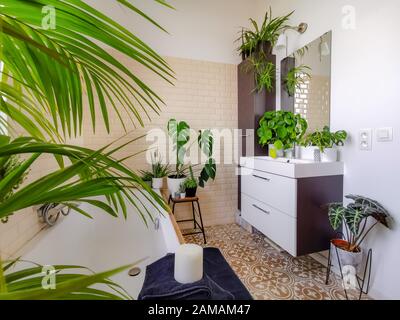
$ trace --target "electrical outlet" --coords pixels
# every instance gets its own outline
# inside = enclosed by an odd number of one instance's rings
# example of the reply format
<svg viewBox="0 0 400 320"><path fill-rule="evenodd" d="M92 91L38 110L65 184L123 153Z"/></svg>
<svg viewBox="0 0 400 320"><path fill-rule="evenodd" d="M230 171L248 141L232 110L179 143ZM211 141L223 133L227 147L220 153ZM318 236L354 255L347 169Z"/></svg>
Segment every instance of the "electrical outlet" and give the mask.
<svg viewBox="0 0 400 320"><path fill-rule="evenodd" d="M359 142L360 150L365 151L371 151L372 149L372 129L361 129L359 135Z"/></svg>

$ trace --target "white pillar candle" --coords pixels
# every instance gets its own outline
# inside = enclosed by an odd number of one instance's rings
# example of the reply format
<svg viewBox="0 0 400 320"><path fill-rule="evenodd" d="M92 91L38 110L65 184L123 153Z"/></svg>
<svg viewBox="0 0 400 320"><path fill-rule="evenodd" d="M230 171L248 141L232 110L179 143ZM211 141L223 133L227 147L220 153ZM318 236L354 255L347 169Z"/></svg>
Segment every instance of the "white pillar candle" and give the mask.
<svg viewBox="0 0 400 320"><path fill-rule="evenodd" d="M193 244L184 244L177 249L175 253L175 257L174 276L176 281L183 284L187 284L197 282L203 278L203 247Z"/></svg>

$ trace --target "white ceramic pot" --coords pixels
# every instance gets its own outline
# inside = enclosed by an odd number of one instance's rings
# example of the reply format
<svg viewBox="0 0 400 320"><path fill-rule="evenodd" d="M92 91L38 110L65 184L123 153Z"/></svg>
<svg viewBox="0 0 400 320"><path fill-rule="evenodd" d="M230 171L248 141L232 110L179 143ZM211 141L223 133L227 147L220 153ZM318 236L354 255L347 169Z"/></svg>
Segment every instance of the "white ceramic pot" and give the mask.
<svg viewBox="0 0 400 320"><path fill-rule="evenodd" d="M323 151L325 152L321 152L321 162L334 162L338 161L338 150L335 148L327 148Z"/></svg>
<svg viewBox="0 0 400 320"><path fill-rule="evenodd" d="M168 177L167 180L168 189L170 194L171 195L173 196L177 193L179 193L180 185L187 179L185 178L178 178L180 179Z"/></svg>
<svg viewBox="0 0 400 320"><path fill-rule="evenodd" d="M357 272L360 271L361 266L363 261L363 252L360 248L360 252L350 252L342 249L334 244L335 241L338 241L343 242L342 240L332 240L331 245L331 252L333 261L333 265L339 267L339 262L338 264L337 258L341 259L340 260L340 264L342 268L346 266L353 266L356 270ZM336 253L336 249L337 251L337 256Z"/></svg>
<svg viewBox="0 0 400 320"><path fill-rule="evenodd" d="M298 152L297 156L299 159L306 160L310 160L314 161L315 160L314 155L314 150L318 150L318 147L315 147L311 146L309 147L299 147L297 151Z"/></svg>
<svg viewBox="0 0 400 320"><path fill-rule="evenodd" d="M163 186L163 178L153 178L152 181L152 188L157 189L161 189Z"/></svg>
<svg viewBox="0 0 400 320"><path fill-rule="evenodd" d="M186 193L180 193L180 197L181 199L185 199L186 195Z"/></svg>

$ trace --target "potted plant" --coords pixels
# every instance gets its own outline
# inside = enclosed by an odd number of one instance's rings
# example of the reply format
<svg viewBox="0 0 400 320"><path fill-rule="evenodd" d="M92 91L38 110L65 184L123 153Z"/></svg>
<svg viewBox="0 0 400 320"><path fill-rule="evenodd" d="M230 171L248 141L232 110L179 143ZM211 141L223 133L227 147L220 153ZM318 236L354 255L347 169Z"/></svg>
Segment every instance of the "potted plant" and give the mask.
<svg viewBox="0 0 400 320"><path fill-rule="evenodd" d="M250 18L250 22L255 30L242 28L240 37L236 40L242 42L238 49L244 60L248 58L248 63L244 64L245 72L254 71L256 86L255 91L261 92L265 88L269 93L274 90L276 74L276 66L270 61L268 61L268 57L272 52L272 50L275 45L280 34L286 29L291 27L287 23L293 12L283 17L272 18L272 12L271 8L266 13L263 22L261 26L258 25L256 21Z"/></svg>
<svg viewBox="0 0 400 320"><path fill-rule="evenodd" d="M185 184L184 182L182 183L181 184L179 188L179 193L180 199L185 199L186 195L186 191Z"/></svg>
<svg viewBox="0 0 400 320"><path fill-rule="evenodd" d="M283 81L284 83L285 88L289 96L294 96L295 92L298 87L299 89L301 85L304 84L311 79L311 73L310 75L311 68L305 65L300 65L302 66L295 67L289 70L286 76Z"/></svg>
<svg viewBox="0 0 400 320"><path fill-rule="evenodd" d="M184 183L186 191L186 196L189 197L195 197L196 195L198 185L197 181L194 176L193 171L191 166L189 167L190 173L190 177L186 179Z"/></svg>
<svg viewBox="0 0 400 320"><path fill-rule="evenodd" d="M202 164L197 165L185 164L184 157L189 148L195 144L207 158L201 169L200 167L199 186L204 187L206 182L210 179L214 180L216 176L216 166L215 161L212 157L213 149L213 136L210 130L199 131L197 138L187 150L187 145L190 140L190 126L184 121L179 122L172 118L168 123L168 132L174 145L173 149L176 153L176 159L175 172L168 176L167 182L169 191L171 195L175 195L179 190L180 185L186 180L188 171L190 170L191 166L198 166Z"/></svg>
<svg viewBox="0 0 400 320"><path fill-rule="evenodd" d="M279 156L283 157L283 150L293 149L295 144L298 143L305 133L308 127L307 121L298 114L287 111L279 110L281 111L274 111L266 112L260 120L259 123L260 125L257 131L260 145L263 146L269 145L269 155L274 158Z"/></svg>
<svg viewBox="0 0 400 320"><path fill-rule="evenodd" d="M250 18L251 25L253 26L253 30L246 28L242 28L240 37L236 40L242 42L238 50L242 56L243 61L245 59L255 52L259 52L261 51L270 54L272 51L272 49L275 45L280 34L286 29L290 27L287 23L288 23L290 17L294 12L294 11L282 17L272 18L272 11L270 7L264 17L263 23L260 27L256 21Z"/></svg>
<svg viewBox="0 0 400 320"><path fill-rule="evenodd" d="M302 146L306 148L309 147L314 147L306 149L302 148L301 153L302 153L301 157L305 159L307 158L315 160L313 161L332 162L336 162L338 159L338 153L337 146L343 146L345 141L347 138L347 131L342 130L335 132L331 132L329 127L325 126L322 131L316 131L312 133L307 135L301 143ZM309 153L311 150L312 154Z"/></svg>
<svg viewBox="0 0 400 320"><path fill-rule="evenodd" d="M259 53L256 55L252 56L248 59L248 63L244 65L245 71L246 73L253 69L254 71L256 88L252 91L261 92L264 88L268 92L273 92L275 86L276 72L276 68L274 64L265 58L259 57L264 55L264 53Z"/></svg>
<svg viewBox="0 0 400 320"><path fill-rule="evenodd" d="M141 178L150 188L152 185L153 173L151 171L145 170L141 170L139 171L141 174Z"/></svg>
<svg viewBox="0 0 400 320"><path fill-rule="evenodd" d="M361 196L353 195L349 195L345 197L353 201L346 206L341 203L335 203L329 204L329 220L331 225L334 230L343 230L343 238L331 240L332 249L337 250L341 265L350 265L354 267L358 270L363 258L363 252L361 246L366 237L376 225L381 224L386 227L390 228L389 224L390 216L387 210L381 204L374 200ZM369 219L373 219L371 224Z"/></svg>
<svg viewBox="0 0 400 320"><path fill-rule="evenodd" d="M164 178L168 176L170 171L169 169L169 165L167 164L163 164L162 161L160 154L156 151L152 156L152 188L156 189L160 189L164 186L163 185Z"/></svg>

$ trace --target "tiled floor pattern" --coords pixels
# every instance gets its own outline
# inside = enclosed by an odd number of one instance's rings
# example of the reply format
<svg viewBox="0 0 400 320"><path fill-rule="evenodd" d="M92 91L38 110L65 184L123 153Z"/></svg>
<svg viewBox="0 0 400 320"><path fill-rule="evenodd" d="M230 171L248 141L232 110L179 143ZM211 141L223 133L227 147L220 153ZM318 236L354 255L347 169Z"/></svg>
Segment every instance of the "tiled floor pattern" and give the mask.
<svg viewBox="0 0 400 320"><path fill-rule="evenodd" d="M229 263L255 299L266 300L341 300L345 299L344 291L338 278L332 275L329 284L325 286L326 268L314 259L308 256L295 258L284 252L280 252L265 240L264 236L258 233L251 234L236 224L206 227L207 246L219 248ZM203 245L203 237L199 235L185 236L187 242ZM354 291L348 295L350 299L356 299L356 295Z"/></svg>

